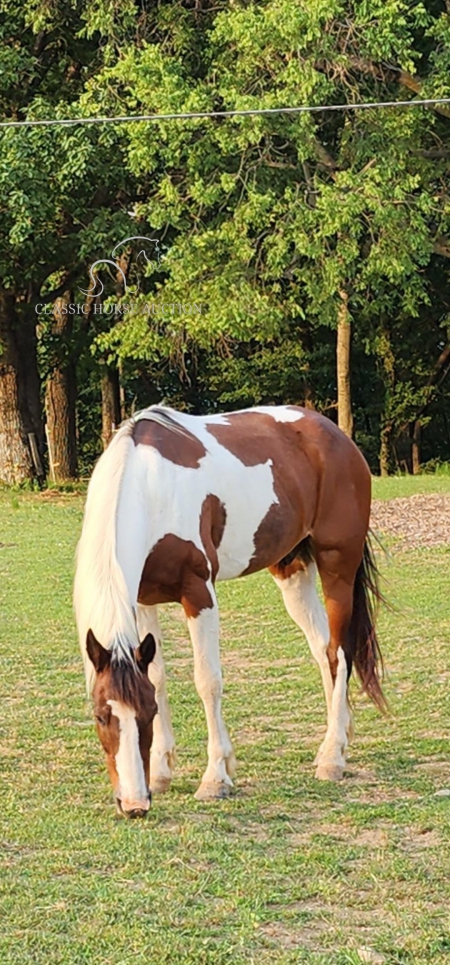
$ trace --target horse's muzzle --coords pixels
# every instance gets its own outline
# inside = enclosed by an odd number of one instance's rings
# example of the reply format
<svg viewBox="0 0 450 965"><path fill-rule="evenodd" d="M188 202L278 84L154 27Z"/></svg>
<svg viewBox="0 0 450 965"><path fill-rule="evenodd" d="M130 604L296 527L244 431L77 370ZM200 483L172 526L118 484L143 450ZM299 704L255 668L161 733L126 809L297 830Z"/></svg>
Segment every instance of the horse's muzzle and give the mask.
<svg viewBox="0 0 450 965"><path fill-rule="evenodd" d="M123 812L126 818L131 819L139 818L143 818L147 817L149 813L149 809L136 808L131 810Z"/></svg>
<svg viewBox="0 0 450 965"><path fill-rule="evenodd" d="M143 818L147 817L149 813L151 802L151 794L149 791L148 802L148 807L139 806L128 808L124 807L120 798L116 798L117 807L119 811L124 817L128 819Z"/></svg>

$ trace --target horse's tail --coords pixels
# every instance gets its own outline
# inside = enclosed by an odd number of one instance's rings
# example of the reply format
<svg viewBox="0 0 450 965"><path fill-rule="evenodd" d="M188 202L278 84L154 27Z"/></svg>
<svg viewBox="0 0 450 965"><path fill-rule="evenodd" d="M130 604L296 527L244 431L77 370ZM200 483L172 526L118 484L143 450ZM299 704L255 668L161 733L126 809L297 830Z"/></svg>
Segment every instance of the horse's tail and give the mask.
<svg viewBox="0 0 450 965"><path fill-rule="evenodd" d="M381 710L386 710L386 703L381 684L383 669L383 661L375 627L378 603L384 602L379 585L379 573L369 536L365 541L363 557L357 571L354 586L353 610L349 629L347 657L354 665L362 684L362 688Z"/></svg>
<svg viewBox="0 0 450 965"><path fill-rule="evenodd" d="M132 437L133 423L129 421L121 427L95 466L88 489L82 533L77 549L74 591L74 605L85 669L88 692L92 690L95 675L86 651L86 639L89 628L105 648L114 649L117 659L130 660L131 650L137 646L137 634L134 614L126 581L116 553L116 533L121 487L128 459L134 445Z"/></svg>

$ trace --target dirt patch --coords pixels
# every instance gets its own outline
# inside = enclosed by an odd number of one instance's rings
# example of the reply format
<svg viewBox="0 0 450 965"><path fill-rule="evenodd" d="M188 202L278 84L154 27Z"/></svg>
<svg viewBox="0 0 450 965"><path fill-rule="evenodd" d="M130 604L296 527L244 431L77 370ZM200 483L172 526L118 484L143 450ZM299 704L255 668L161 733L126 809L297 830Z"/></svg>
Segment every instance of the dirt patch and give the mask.
<svg viewBox="0 0 450 965"><path fill-rule="evenodd" d="M401 849L411 853L425 851L429 849L436 849L442 847L442 840L437 831L427 828L420 830L410 828L406 829L406 836L401 843Z"/></svg>
<svg viewBox="0 0 450 965"><path fill-rule="evenodd" d="M261 926L260 930L264 936L271 944L273 943L284 950L289 951L302 948L313 950L317 953L322 953L326 950L320 943L320 937L324 931L323 923L319 928L306 926L302 927L291 927L287 924L282 922L273 922Z"/></svg>
<svg viewBox="0 0 450 965"><path fill-rule="evenodd" d="M378 849L387 847L388 843L388 835L386 831L381 828L376 828L372 829L362 829L354 839L353 844L370 849Z"/></svg>
<svg viewBox="0 0 450 965"><path fill-rule="evenodd" d="M398 543L397 548L401 549L431 547L450 545L450 494L429 493L397 498L388 501L374 500L372 506L371 526L375 531L395 538Z"/></svg>
<svg viewBox="0 0 450 965"><path fill-rule="evenodd" d="M267 922L261 926L261 931L271 944L275 941L282 949L291 950L302 947L318 953L324 953L329 946L330 934L335 934L337 929L353 944L356 938L363 941L371 938L374 926L374 911L341 904L329 905L316 900L294 902L280 909L280 916L290 915L288 920ZM382 911L386 922L386 911ZM298 922L298 918L307 920ZM272 908L272 913L277 910Z"/></svg>

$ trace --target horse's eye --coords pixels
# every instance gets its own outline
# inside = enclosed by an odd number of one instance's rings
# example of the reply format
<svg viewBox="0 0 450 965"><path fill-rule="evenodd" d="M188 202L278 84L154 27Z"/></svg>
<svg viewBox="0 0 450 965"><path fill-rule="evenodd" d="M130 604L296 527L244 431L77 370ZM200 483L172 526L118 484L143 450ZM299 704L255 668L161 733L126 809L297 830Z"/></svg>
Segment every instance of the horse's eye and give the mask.
<svg viewBox="0 0 450 965"><path fill-rule="evenodd" d="M98 723L102 726L106 726L106 721L101 715L95 714L95 717Z"/></svg>

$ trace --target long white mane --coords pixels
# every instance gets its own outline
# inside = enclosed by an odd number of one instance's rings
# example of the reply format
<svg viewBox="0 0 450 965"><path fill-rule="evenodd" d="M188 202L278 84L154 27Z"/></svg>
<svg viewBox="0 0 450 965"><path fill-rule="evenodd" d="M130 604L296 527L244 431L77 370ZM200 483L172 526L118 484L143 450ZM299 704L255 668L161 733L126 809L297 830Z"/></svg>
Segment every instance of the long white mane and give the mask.
<svg viewBox="0 0 450 965"><path fill-rule="evenodd" d="M96 637L105 648L116 650L118 658L130 659L130 648L137 646L135 619L124 577L116 556L116 518L121 484L129 448L133 446L131 421L121 427L97 463L89 485L82 531L76 554L76 571L74 589L74 605L82 655L84 660L87 688L91 693L96 674L86 652L86 638L88 630L92 629Z"/></svg>
<svg viewBox="0 0 450 965"><path fill-rule="evenodd" d="M122 425L95 466L88 489L82 532L76 555L76 572L74 588L74 605L81 650L83 656L88 693L92 692L95 677L95 673L86 651L87 632L90 628L102 646L113 651L117 661L131 660L132 651L138 644L134 605L130 598L126 582L116 552L117 517L121 487L128 458L134 447L132 435L134 425L142 418L149 419L175 432L185 435L187 431L176 421L177 413L173 410L159 406L154 406L141 411Z"/></svg>

